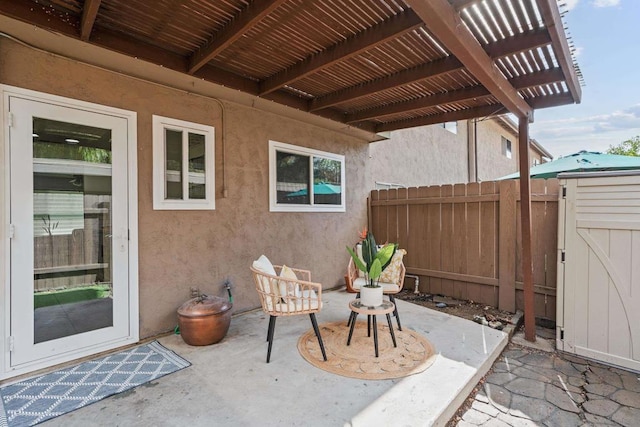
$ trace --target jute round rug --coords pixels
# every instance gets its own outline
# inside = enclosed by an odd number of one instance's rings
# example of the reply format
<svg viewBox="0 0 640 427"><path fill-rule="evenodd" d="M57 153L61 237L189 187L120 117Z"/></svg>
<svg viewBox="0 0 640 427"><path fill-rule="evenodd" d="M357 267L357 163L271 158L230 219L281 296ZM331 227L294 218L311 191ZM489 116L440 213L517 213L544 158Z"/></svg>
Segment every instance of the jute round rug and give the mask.
<svg viewBox="0 0 640 427"><path fill-rule="evenodd" d="M424 371L435 361L435 349L427 339L406 327L401 332L394 328L397 345L397 349L393 345L388 326L378 322L379 357L375 357L373 330L371 337L367 337L367 322L356 322L350 346L346 346L349 330L345 321L320 324L320 329L328 360L324 362L313 328L306 332L298 341L298 349L302 356L312 365L329 372L348 377L363 379L389 379L403 377Z"/></svg>

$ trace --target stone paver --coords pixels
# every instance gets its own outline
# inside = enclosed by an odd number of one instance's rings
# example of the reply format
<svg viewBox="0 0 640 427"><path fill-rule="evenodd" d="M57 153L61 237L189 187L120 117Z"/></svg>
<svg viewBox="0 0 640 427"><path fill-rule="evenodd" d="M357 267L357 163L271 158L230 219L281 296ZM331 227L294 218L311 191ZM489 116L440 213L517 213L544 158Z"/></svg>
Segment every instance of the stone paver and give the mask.
<svg viewBox="0 0 640 427"><path fill-rule="evenodd" d="M613 415L618 409L620 405L608 399L601 399L597 400L590 400L586 402L581 407L586 411L593 414L601 416L606 417Z"/></svg>
<svg viewBox="0 0 640 427"><path fill-rule="evenodd" d="M486 427L501 427L556 426L569 427L612 426L640 427L640 375L604 365L575 356L537 350L511 343L493 366L471 405L455 425L459 427L481 426Z"/></svg>
<svg viewBox="0 0 640 427"><path fill-rule="evenodd" d="M621 407L611 418L616 422L626 427L638 427L640 424L640 410L635 408L625 407Z"/></svg>
<svg viewBox="0 0 640 427"><path fill-rule="evenodd" d="M610 396L611 399L624 406L627 406L635 408L640 409L640 393L634 392L627 390L619 390ZM640 418L638 422L640 425Z"/></svg>

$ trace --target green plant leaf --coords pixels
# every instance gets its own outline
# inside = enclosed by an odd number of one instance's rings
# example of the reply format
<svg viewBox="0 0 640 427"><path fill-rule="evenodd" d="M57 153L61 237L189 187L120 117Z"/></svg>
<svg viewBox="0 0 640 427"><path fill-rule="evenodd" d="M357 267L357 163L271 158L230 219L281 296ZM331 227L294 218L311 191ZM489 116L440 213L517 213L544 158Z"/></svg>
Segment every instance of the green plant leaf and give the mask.
<svg viewBox="0 0 640 427"><path fill-rule="evenodd" d="M376 258L373 262L369 271L369 279L374 280L378 279L382 272L382 265L379 259Z"/></svg>
<svg viewBox="0 0 640 427"><path fill-rule="evenodd" d="M396 250L396 244L387 244L377 252L376 257L381 263L381 270L384 270L389 264Z"/></svg>
<svg viewBox="0 0 640 427"><path fill-rule="evenodd" d="M367 270L366 266L362 261L357 255L355 251L351 248L347 246L346 248L354 261L355 264L358 269L364 272L368 271Z"/></svg>

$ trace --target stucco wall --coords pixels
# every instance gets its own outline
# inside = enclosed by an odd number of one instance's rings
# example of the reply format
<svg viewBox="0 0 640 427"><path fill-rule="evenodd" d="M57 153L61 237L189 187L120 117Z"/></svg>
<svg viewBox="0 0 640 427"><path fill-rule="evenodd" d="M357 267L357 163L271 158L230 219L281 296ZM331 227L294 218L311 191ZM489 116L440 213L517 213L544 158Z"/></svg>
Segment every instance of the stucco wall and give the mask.
<svg viewBox="0 0 640 427"><path fill-rule="evenodd" d="M189 288L194 285L207 294L225 296L221 282L228 276L234 283L234 308L236 312L258 307L259 303L248 267L263 252L274 262L312 270L312 278L328 288L341 285L348 256L344 248L356 240L358 229L366 224L366 199L369 188L368 167L368 144L355 138L229 102L224 103L227 198L222 197L222 117L220 105L214 100L146 82L24 47L6 40L0 40L0 83L134 111L138 114L139 270L140 324L141 338L174 328L176 321L175 309L190 297ZM153 211L152 206L152 114L212 125L216 128L216 211ZM346 155L347 213L270 213L268 201L268 143L269 139Z"/></svg>
<svg viewBox="0 0 640 427"><path fill-rule="evenodd" d="M445 129L440 125L434 125L395 131L391 133L390 140L377 142L370 144L371 188L375 188L375 182L383 182L400 184L408 187L449 183L457 183L468 182L467 151L467 135L466 122L458 121L457 135Z"/></svg>
<svg viewBox="0 0 640 427"><path fill-rule="evenodd" d="M517 136L507 131L494 120L477 121L477 131L478 181L490 181L515 172L518 170L518 141ZM511 141L512 154L512 158L508 159L502 152L502 135Z"/></svg>

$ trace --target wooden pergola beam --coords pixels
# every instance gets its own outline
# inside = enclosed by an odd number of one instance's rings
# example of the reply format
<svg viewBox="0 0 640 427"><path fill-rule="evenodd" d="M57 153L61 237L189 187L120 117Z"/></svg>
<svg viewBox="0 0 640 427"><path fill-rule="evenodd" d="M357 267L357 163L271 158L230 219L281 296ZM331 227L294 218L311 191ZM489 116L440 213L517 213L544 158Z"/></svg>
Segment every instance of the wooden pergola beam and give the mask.
<svg viewBox="0 0 640 427"><path fill-rule="evenodd" d="M350 123L395 115L423 109L436 106L449 104L482 98L492 94L484 87L479 85L454 91L441 93L436 94L404 102L399 102L380 107L363 110L358 112L346 115L346 122ZM539 85L553 83L562 80L562 73L560 69L551 70L538 72L523 76L514 78L509 80L516 89L520 90Z"/></svg>
<svg viewBox="0 0 640 427"><path fill-rule="evenodd" d="M573 63L571 54L564 31L562 22L557 4L555 0L538 0L537 3L543 22L549 33L552 40L552 45L559 64L563 71L566 83L575 103L580 103L582 94L580 85Z"/></svg>
<svg viewBox="0 0 640 427"><path fill-rule="evenodd" d="M465 120L475 118L492 116L506 113L508 112L505 107L499 104L485 106L459 110L410 119L389 122L380 124L374 128L377 133L390 131L400 129L429 125L443 123L451 121Z"/></svg>
<svg viewBox="0 0 640 427"><path fill-rule="evenodd" d="M493 59L533 49L550 44L552 41L548 31L544 28L536 28L509 38L489 43L482 47L488 56Z"/></svg>
<svg viewBox="0 0 640 427"><path fill-rule="evenodd" d="M449 57L424 64L362 84L343 89L314 99L309 102L309 111L315 111L362 98L380 92L446 74L464 68L463 64L454 57ZM499 41L488 44L483 47L489 56L495 59L552 43L547 31L543 29L535 29L514 37L513 39Z"/></svg>
<svg viewBox="0 0 640 427"><path fill-rule="evenodd" d="M491 95L489 91L482 86L479 85L450 92L439 93L432 95L404 102L397 102L390 105L363 110L346 116L346 122L350 123L373 119L386 117L442 105L482 98Z"/></svg>
<svg viewBox="0 0 640 427"><path fill-rule="evenodd" d="M332 46L320 53L313 55L274 75L260 82L260 96L273 92L290 83L303 78L341 61L345 60L406 33L418 28L424 25L421 19L410 9L390 19L373 26L368 29Z"/></svg>
<svg viewBox="0 0 640 427"><path fill-rule="evenodd" d="M487 54L461 19L458 13L447 0L405 0L424 22L431 32L439 41L445 47L464 64L466 69L482 84L512 113L518 117L532 118L533 110L500 72Z"/></svg>
<svg viewBox="0 0 640 427"><path fill-rule="evenodd" d="M533 282L532 235L531 202L531 191L529 145L529 120L525 117L519 119L518 139L520 182L520 205L522 248L522 261L524 304L525 340L535 342L536 338L535 323L534 286Z"/></svg>
<svg viewBox="0 0 640 427"><path fill-rule="evenodd" d="M97 15L101 2L101 0L85 0L82 12L80 27L81 28L80 35L81 40L88 41L90 37Z"/></svg>
<svg viewBox="0 0 640 427"><path fill-rule="evenodd" d="M520 76L509 79L509 81L516 89L520 89L560 82L564 79L562 71L559 67L554 67L554 68Z"/></svg>
<svg viewBox="0 0 640 427"><path fill-rule="evenodd" d="M287 0L253 0L246 8L241 11L218 33L213 36L210 42L193 53L189 61L188 73L193 74L222 51L242 36L254 26L285 2Z"/></svg>
<svg viewBox="0 0 640 427"><path fill-rule="evenodd" d="M462 63L452 56L439 60L424 64L387 76L362 84L354 86L310 100L309 111L315 111L330 107L339 104L359 99L376 93L446 74L463 68Z"/></svg>

